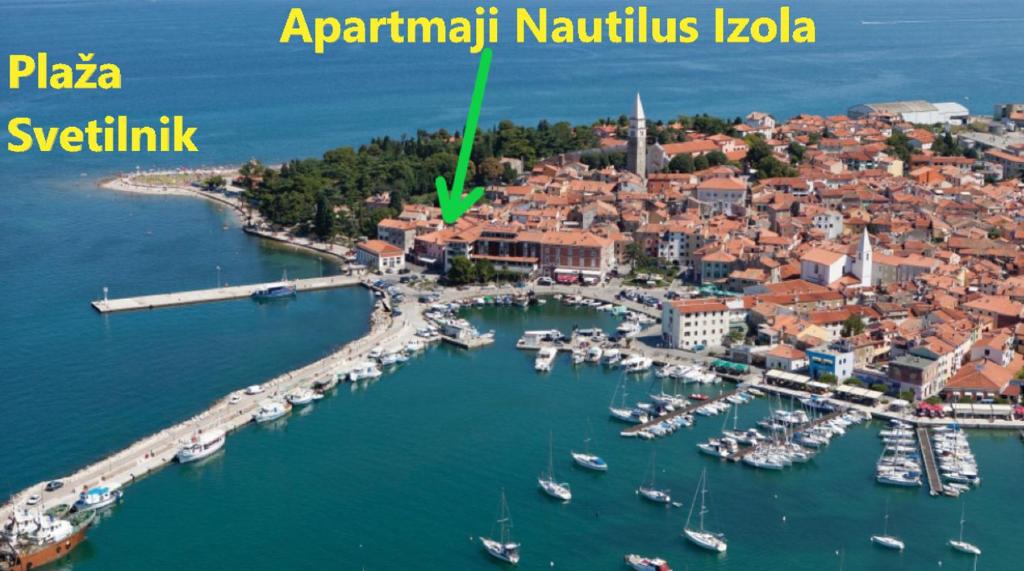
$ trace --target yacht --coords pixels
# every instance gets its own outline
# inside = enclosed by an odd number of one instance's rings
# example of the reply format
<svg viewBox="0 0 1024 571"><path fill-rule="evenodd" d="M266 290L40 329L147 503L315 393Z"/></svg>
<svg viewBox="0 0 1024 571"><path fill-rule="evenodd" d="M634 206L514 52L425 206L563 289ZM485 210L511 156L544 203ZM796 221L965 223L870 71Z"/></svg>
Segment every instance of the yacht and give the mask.
<svg viewBox="0 0 1024 571"><path fill-rule="evenodd" d="M538 483L541 489L547 494L552 497L566 502L571 500L572 496L569 483L559 482L555 479L553 469L553 441L549 436L549 464L547 472L538 476Z"/></svg>
<svg viewBox="0 0 1024 571"><path fill-rule="evenodd" d="M283 403L279 401L271 400L265 400L260 403L260 408L253 416L253 420L258 423L264 423L276 420L288 414L292 406L288 402Z"/></svg>
<svg viewBox="0 0 1024 571"><path fill-rule="evenodd" d="M77 512L96 511L110 506L120 501L123 496L123 492L119 490L113 490L105 486L101 486L92 488L80 494L78 499L74 504L72 509Z"/></svg>
<svg viewBox="0 0 1024 571"><path fill-rule="evenodd" d="M665 560L658 558L650 558L635 554L629 554L625 556L625 563L630 567L636 571L672 571Z"/></svg>
<svg viewBox="0 0 1024 571"><path fill-rule="evenodd" d="M577 348L572 350L571 359L573 365L579 365L585 362L586 358L586 353L583 349Z"/></svg>
<svg viewBox="0 0 1024 571"><path fill-rule="evenodd" d="M671 498L668 490L658 489L655 484L656 467L655 460L655 456L652 450L651 467L651 474L650 479L638 488L637 493L646 499L655 503L666 504L671 504Z"/></svg>
<svg viewBox="0 0 1024 571"><path fill-rule="evenodd" d="M727 458L739 450L736 441L727 437L722 438L712 438L705 442L698 444L698 447L702 453L720 458Z"/></svg>
<svg viewBox="0 0 1024 571"><path fill-rule="evenodd" d="M588 436L585 440L584 452L579 452L571 451L570 453L573 460L576 464L584 468L595 471L603 472L607 471L608 467L607 463L600 457L590 453L589 448L590 437Z"/></svg>
<svg viewBox="0 0 1024 571"><path fill-rule="evenodd" d="M918 487L922 485L921 474L917 471L907 471L896 468L879 469L875 479L880 483L889 485L905 487Z"/></svg>
<svg viewBox="0 0 1024 571"><path fill-rule="evenodd" d="M520 544L513 541L511 535L512 524L504 490L502 492L498 518L496 522L500 530L497 539L480 536L480 540L488 554L497 559L514 565L518 564L520 557Z"/></svg>
<svg viewBox="0 0 1024 571"><path fill-rule="evenodd" d="M200 460L212 455L222 448L226 439L226 435L224 431L220 429L215 429L207 431L200 431L193 435L190 440L181 442L181 446L175 457L178 462L183 464Z"/></svg>
<svg viewBox="0 0 1024 571"><path fill-rule="evenodd" d="M627 373L640 373L648 371L652 367L653 363L651 359L638 355L634 355L622 361L621 365Z"/></svg>
<svg viewBox="0 0 1024 571"><path fill-rule="evenodd" d="M550 372L557 354L557 349L550 347L545 347L540 349L534 363L535 370L539 372Z"/></svg>
<svg viewBox="0 0 1024 571"><path fill-rule="evenodd" d="M638 408L629 408L626 404L627 391L622 381L616 388L616 393L614 393L609 408L609 412L612 417L621 421L633 424L645 424L650 418L647 412ZM621 401L618 406L615 406L616 395L621 391Z"/></svg>
<svg viewBox="0 0 1024 571"><path fill-rule="evenodd" d="M962 505L962 511L960 521L960 533L958 539L949 539L948 544L955 550L965 553L977 556L981 556L981 550L974 544L964 541L963 537L963 533L965 521L965 506Z"/></svg>
<svg viewBox="0 0 1024 571"><path fill-rule="evenodd" d="M704 518L708 511L706 505L706 495L707 491L706 480L706 468L702 474L695 493L683 532L684 536L692 542L702 548L720 553L724 553L727 549L727 544L723 534L705 530L704 523ZM698 513L699 521L697 528L691 527L691 519L699 495L700 501L700 508Z"/></svg>
<svg viewBox="0 0 1024 571"><path fill-rule="evenodd" d="M382 374L381 372L373 362L368 361L357 365L349 372L348 377L351 382L356 382L362 380L379 378Z"/></svg>
<svg viewBox="0 0 1024 571"><path fill-rule="evenodd" d="M634 321L625 321L617 327L617 332L628 338L636 337L642 329L642 325L638 322Z"/></svg>
<svg viewBox="0 0 1024 571"><path fill-rule="evenodd" d="M600 361L602 357L603 353L601 347L595 345L588 349L586 356L586 362L596 363Z"/></svg>
<svg viewBox="0 0 1024 571"><path fill-rule="evenodd" d="M425 346L422 342L414 339L408 342L404 347L404 351L408 354L413 354L423 350Z"/></svg>
<svg viewBox="0 0 1024 571"><path fill-rule="evenodd" d="M888 534L888 521L889 517L887 504L884 520L884 525L883 534L879 535L872 535L870 539L873 543L886 548L902 551L904 550L905 546L904 542L898 538Z"/></svg>
<svg viewBox="0 0 1024 571"><path fill-rule="evenodd" d="M301 406L309 404L316 400L318 395L313 390L307 389L298 389L286 396L289 403L294 406Z"/></svg>
<svg viewBox="0 0 1024 571"><path fill-rule="evenodd" d="M603 358L602 356L603 363L607 366L615 366L620 362L622 358L620 353L618 349L614 348L609 348L603 352Z"/></svg>
<svg viewBox="0 0 1024 571"><path fill-rule="evenodd" d="M267 300L291 297L296 295L297 290L294 284L287 281L287 275L285 272L281 282L269 283L255 290L251 293L251 297L256 300Z"/></svg>

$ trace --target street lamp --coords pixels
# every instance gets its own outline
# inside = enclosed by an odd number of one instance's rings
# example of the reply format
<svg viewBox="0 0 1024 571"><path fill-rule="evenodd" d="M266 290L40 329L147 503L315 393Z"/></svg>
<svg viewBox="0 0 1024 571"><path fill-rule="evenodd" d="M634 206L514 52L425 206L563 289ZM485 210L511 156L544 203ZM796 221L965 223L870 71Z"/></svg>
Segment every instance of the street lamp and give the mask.
<svg viewBox="0 0 1024 571"><path fill-rule="evenodd" d="M218 264L216 267L217 275L217 284L218 290L221 286L221 268Z"/></svg>

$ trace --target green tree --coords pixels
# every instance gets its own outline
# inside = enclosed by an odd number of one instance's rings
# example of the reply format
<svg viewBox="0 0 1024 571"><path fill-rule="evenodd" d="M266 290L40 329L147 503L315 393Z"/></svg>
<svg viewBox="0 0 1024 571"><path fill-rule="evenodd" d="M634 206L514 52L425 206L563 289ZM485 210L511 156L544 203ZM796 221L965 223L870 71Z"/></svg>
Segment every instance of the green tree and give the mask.
<svg viewBox="0 0 1024 571"><path fill-rule="evenodd" d="M314 216L314 232L320 239L325 241L331 239L335 234L337 227L336 219L329 199L325 193L321 193L318 197L316 203L316 212Z"/></svg>
<svg viewBox="0 0 1024 571"><path fill-rule="evenodd" d="M914 391L910 390L904 390L899 393L899 398L908 402L915 402L915 395Z"/></svg>
<svg viewBox="0 0 1024 571"><path fill-rule="evenodd" d="M787 151L793 163L799 163L803 161L806 149L803 145L796 141L791 141L787 147Z"/></svg>
<svg viewBox="0 0 1024 571"><path fill-rule="evenodd" d="M851 314L843 323L841 331L841 337L849 337L859 335L864 332L865 326L862 316L858 314Z"/></svg>
<svg viewBox="0 0 1024 571"><path fill-rule="evenodd" d="M874 391L884 393L888 392L887 386L882 383L875 383L871 384L869 388Z"/></svg>
<svg viewBox="0 0 1024 571"><path fill-rule="evenodd" d="M450 267L446 276L449 282L455 285L462 285L475 282L477 278L476 271L476 266L469 258L463 257L457 257L452 259Z"/></svg>
<svg viewBox="0 0 1024 571"><path fill-rule="evenodd" d="M710 166L717 166L727 164L729 161L728 157L720 150L715 150L708 152L705 156Z"/></svg>
<svg viewBox="0 0 1024 571"><path fill-rule="evenodd" d="M674 156L668 163L668 171L675 173L692 173L695 169L694 159L691 154L682 153Z"/></svg>
<svg viewBox="0 0 1024 571"><path fill-rule="evenodd" d="M475 263L476 280L482 283L487 283L492 281L496 278L497 274L492 262L488 260L477 260Z"/></svg>
<svg viewBox="0 0 1024 571"><path fill-rule="evenodd" d="M213 192L223 188L226 186L226 181L224 177L220 175L212 175L202 180L202 185L205 190Z"/></svg>
<svg viewBox="0 0 1024 571"><path fill-rule="evenodd" d="M829 373L825 373L818 376L818 381L829 384L837 384L838 380L835 374Z"/></svg>
<svg viewBox="0 0 1024 571"><path fill-rule="evenodd" d="M853 377L849 377L843 381L844 386L845 385L857 387L863 387L864 383L858 379Z"/></svg>
<svg viewBox="0 0 1024 571"><path fill-rule="evenodd" d="M901 131L893 131L892 135L886 140L887 148L889 153L901 159L905 164L909 164L912 151L909 138Z"/></svg>

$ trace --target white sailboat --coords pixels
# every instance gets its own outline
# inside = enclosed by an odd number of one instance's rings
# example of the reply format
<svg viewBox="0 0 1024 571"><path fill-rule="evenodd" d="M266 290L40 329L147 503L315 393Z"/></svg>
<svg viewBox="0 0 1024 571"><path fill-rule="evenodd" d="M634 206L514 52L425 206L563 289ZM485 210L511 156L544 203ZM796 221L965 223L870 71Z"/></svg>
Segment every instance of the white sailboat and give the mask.
<svg viewBox="0 0 1024 571"><path fill-rule="evenodd" d="M651 466L651 473L650 480L644 483L638 488L637 493L646 499L653 502L663 504L667 504L671 503L671 498L668 490L657 489L655 482L656 468L655 455L652 449Z"/></svg>
<svg viewBox="0 0 1024 571"><path fill-rule="evenodd" d="M545 493L554 498L564 501L570 501L572 497L571 491L568 483L559 482L555 479L553 469L553 437L549 435L549 462L548 471L538 477L538 483L540 487Z"/></svg>
<svg viewBox="0 0 1024 571"><path fill-rule="evenodd" d="M575 463L582 467L590 470L603 472L607 471L608 467L607 463L599 456L590 453L589 448L590 437L589 436L589 420L588 422L588 435L584 442L585 443L584 452L571 451L570 454Z"/></svg>
<svg viewBox="0 0 1024 571"><path fill-rule="evenodd" d="M962 511L960 521L960 533L958 539L950 539L948 543L952 548L958 551L978 556L981 552L980 548L971 543L964 541L963 537L963 533L965 521L965 506L962 505Z"/></svg>
<svg viewBox="0 0 1024 571"><path fill-rule="evenodd" d="M706 495L707 491L706 480L706 469L702 471L700 480L692 502L683 534L687 539L702 548L721 553L727 551L727 544L723 534L704 530L704 515L709 512L706 507ZM698 495L700 499L699 522L698 528L692 528L690 524L695 504L696 506Z"/></svg>
<svg viewBox="0 0 1024 571"><path fill-rule="evenodd" d="M511 535L512 524L504 490L502 492L498 518L496 522L500 530L497 539L485 537L480 537L481 542L488 553L495 558L517 566L520 558L520 544L513 541Z"/></svg>
<svg viewBox="0 0 1024 571"><path fill-rule="evenodd" d="M883 534L879 535L872 535L870 539L873 543L886 548L902 551L905 547L904 542L895 536L889 535L888 532L888 526L889 514L887 501L884 519L884 523Z"/></svg>

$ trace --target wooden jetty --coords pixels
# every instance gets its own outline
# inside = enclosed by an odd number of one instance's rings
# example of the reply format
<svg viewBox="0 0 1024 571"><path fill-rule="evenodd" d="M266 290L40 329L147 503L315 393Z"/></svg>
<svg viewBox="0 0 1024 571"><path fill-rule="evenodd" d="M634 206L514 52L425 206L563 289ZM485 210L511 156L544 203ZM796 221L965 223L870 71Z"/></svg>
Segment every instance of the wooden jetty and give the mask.
<svg viewBox="0 0 1024 571"><path fill-rule="evenodd" d="M278 282L234 286L123 298L95 300L91 302L93 308L100 313L109 313L151 309L245 298L249 297L257 290ZM328 276L293 280L287 282L295 287L298 292L353 286L361 283L360 277L352 276Z"/></svg>
<svg viewBox="0 0 1024 571"><path fill-rule="evenodd" d="M665 415L657 417L645 423L631 426L623 430L621 434L625 436L630 436L648 428L659 424L670 419L690 413L700 407L726 399L728 397L743 391L745 388L738 388L733 390L722 393L707 400L694 403Z"/></svg>
<svg viewBox="0 0 1024 571"><path fill-rule="evenodd" d="M792 428L792 432L797 432L811 429L817 426L840 416L847 411L841 408L805 423L796 426ZM731 462L739 462L747 455L753 452L757 448L754 446L748 446L741 449L727 458Z"/></svg>
<svg viewBox="0 0 1024 571"><path fill-rule="evenodd" d="M917 428L916 433L930 489L930 494L934 496L941 495L945 490L938 472L937 464L927 428Z"/></svg>

